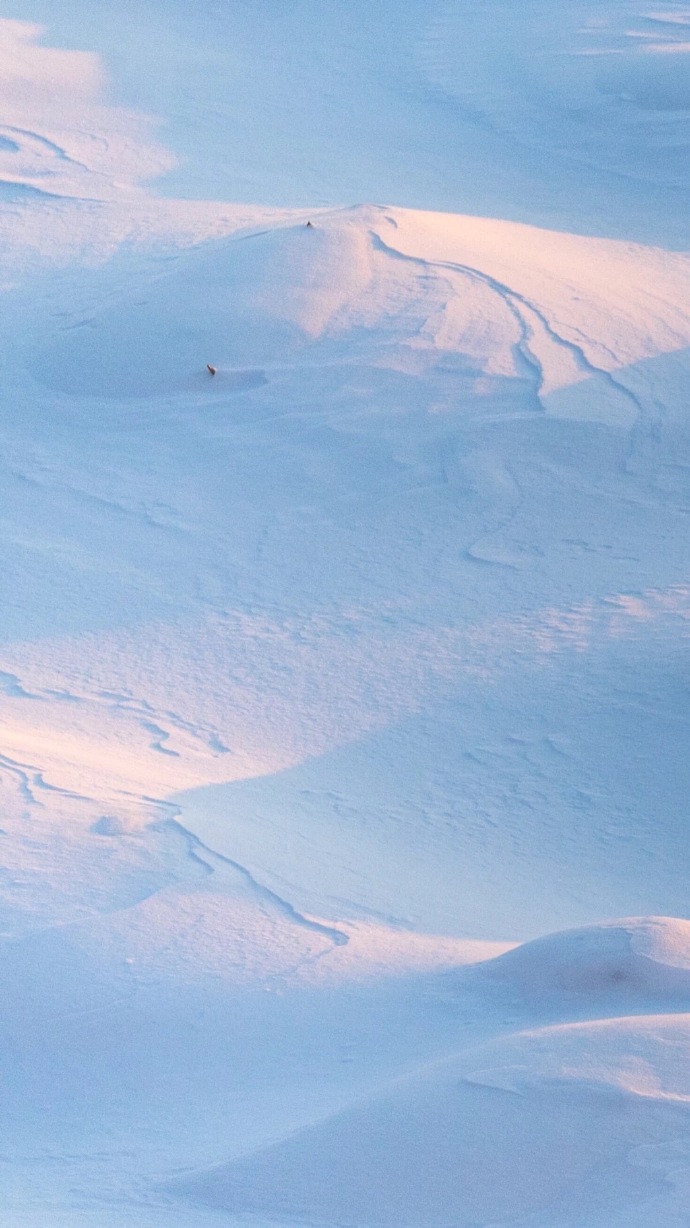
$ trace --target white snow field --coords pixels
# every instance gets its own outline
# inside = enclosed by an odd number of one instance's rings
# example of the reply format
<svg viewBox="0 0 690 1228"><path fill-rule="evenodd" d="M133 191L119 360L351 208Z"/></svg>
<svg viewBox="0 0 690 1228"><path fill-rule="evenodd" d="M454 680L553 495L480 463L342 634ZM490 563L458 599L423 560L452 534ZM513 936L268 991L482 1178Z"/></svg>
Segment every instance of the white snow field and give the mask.
<svg viewBox="0 0 690 1228"><path fill-rule="evenodd" d="M0 5L0 412L2 627L0 642L0 1226L17 1228L687 1228L690 1218L690 898L688 853L690 625L690 7L623 0L366 0L8 0Z"/></svg>

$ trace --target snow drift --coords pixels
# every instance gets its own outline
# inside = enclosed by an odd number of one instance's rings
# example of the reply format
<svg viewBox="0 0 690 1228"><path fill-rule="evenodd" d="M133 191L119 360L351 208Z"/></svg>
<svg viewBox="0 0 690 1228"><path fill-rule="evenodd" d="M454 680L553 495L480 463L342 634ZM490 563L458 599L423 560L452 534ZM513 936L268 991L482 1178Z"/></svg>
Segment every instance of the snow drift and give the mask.
<svg viewBox="0 0 690 1228"><path fill-rule="evenodd" d="M681 1011L690 1004L690 927L687 922L650 918L593 927L531 942L483 966L523 992L548 987L562 1010L573 992L586 994L590 1011L604 1007L611 987L625 981L627 1010L645 1011L661 992L680 1014L640 1014L530 1029L465 1051L392 1084L375 1095L283 1141L175 1186L191 1199L227 1212L260 1214L322 1224L456 1226L467 1228L479 1221L563 1225L577 1222L642 1223L637 1214L672 1216L681 1210L682 1196L675 1179L679 1137L687 1141L690 1098L690 1015Z"/></svg>

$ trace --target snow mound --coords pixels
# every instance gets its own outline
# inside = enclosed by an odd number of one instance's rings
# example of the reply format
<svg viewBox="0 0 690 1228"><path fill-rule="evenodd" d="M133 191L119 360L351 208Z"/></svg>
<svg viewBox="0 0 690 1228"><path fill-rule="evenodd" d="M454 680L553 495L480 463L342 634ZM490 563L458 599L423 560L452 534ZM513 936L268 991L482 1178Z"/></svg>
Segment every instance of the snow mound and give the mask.
<svg viewBox="0 0 690 1228"><path fill-rule="evenodd" d="M47 386L76 395L125 397L226 390L230 374L241 387L265 382L255 368L269 362L285 363L312 338L318 337L347 302L365 289L369 279L369 244L365 230L335 215L335 220L308 228L304 221L214 242L177 256L171 270L151 281L144 291L126 292L118 301L75 325L31 360L34 375ZM217 366L221 379L210 380L205 364Z"/></svg>
<svg viewBox="0 0 690 1228"><path fill-rule="evenodd" d="M549 1226L589 1222L588 1213L635 1214L652 1200L659 1213L677 1209L673 1190L665 1184L664 1158L687 1128L690 1057L690 1015L678 1015L538 1029L471 1050L391 1085L383 1092L273 1146L187 1181L178 1192L204 1205L236 1213L252 1212L340 1226L394 1228L476 1228L477 1223L523 1222L522 1217L549 1214ZM665 1167L679 1167L675 1152Z"/></svg>
<svg viewBox="0 0 690 1228"><path fill-rule="evenodd" d="M264 366L285 369L300 359L311 364L362 361L416 375L452 369L482 380L500 378L532 385L531 409L631 426L640 411L635 395L610 374L648 359L682 354L690 338L690 320L686 308L689 267L687 258L635 245L592 239L498 221L365 205L317 213L310 227L301 215L179 253L146 284L107 293L95 277L103 308L74 314L54 340L26 354L33 376L49 387L78 396L137 397L222 390L222 380L208 380L207 362L234 379L237 389L260 385Z"/></svg>
<svg viewBox="0 0 690 1228"><path fill-rule="evenodd" d="M647 1099L690 1104L690 1013L606 1019L546 1027L519 1033L489 1044L467 1055L467 1060L476 1060L479 1054L490 1061L464 1075L468 1081L484 1086L522 1093L552 1079L569 1085L586 1084L589 1089L608 1088Z"/></svg>
<svg viewBox="0 0 690 1228"><path fill-rule="evenodd" d="M511 983L527 996L545 996L563 993L592 996L609 994L690 1000L690 921L676 918L651 917L617 920L555 934L526 943L497 958L486 969L489 975Z"/></svg>

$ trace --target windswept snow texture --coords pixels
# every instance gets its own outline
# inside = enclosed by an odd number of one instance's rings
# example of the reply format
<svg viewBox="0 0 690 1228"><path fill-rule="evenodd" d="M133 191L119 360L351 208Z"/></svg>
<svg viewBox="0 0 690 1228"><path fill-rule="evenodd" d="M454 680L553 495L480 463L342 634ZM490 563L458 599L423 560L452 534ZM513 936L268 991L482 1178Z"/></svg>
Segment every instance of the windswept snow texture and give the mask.
<svg viewBox="0 0 690 1228"><path fill-rule="evenodd" d="M0 641L0 1224L16 1228L687 1228L690 1202L690 909L688 862L690 615L690 291L689 218L690 8L619 0L474 0L261 0L117 0L13 0L0 10L0 414L2 622Z"/></svg>

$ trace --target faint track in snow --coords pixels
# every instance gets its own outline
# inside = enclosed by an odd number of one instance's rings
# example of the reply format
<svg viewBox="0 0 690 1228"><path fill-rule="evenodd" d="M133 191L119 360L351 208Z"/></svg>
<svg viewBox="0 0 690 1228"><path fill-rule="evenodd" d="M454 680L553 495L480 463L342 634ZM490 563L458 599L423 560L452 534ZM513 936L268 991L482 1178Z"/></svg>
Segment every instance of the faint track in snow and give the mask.
<svg viewBox="0 0 690 1228"><path fill-rule="evenodd" d="M532 384L535 409L541 414L546 413L541 394L544 381L543 365L529 347L530 327L523 314L511 300L510 294L501 294L496 286L479 271L450 264L445 265L402 253L388 244L374 231L369 231L374 247L389 256L428 268L444 268L455 273L460 272L486 285L497 295L517 324L519 332L519 341L512 347L519 360L516 365L527 369L528 376ZM504 531L514 520L524 500L523 492L514 473L506 465L506 472L516 492L516 498L508 514L503 516L499 523L485 529L466 549L466 556L474 562L505 567L512 567L517 565L507 559L493 558L479 552L479 543ZM443 482L448 483L445 463L441 458Z"/></svg>
<svg viewBox="0 0 690 1228"><path fill-rule="evenodd" d="M19 763L0 753L0 778L4 770L17 781L19 792L25 802L32 806L41 805L33 792L30 781L30 774L35 770L26 765Z"/></svg>
<svg viewBox="0 0 690 1228"><path fill-rule="evenodd" d="M50 783L44 777L42 770L32 764L28 764L15 760L4 754L0 754L0 773L4 769L18 780L20 793L28 804L41 807L42 803L34 794L35 789L54 794L74 800L88 802L94 800L82 794Z"/></svg>
<svg viewBox="0 0 690 1228"><path fill-rule="evenodd" d="M87 172L92 173L90 168L86 164L71 157L64 148L34 130L27 129L10 125L2 125L0 131L12 133L16 136L24 137L30 144L34 143L45 149L58 159ZM15 152L19 153L23 152L21 144Z"/></svg>
<svg viewBox="0 0 690 1228"><path fill-rule="evenodd" d="M517 296L507 287L503 287L480 270L451 262L433 261L401 252L389 244L373 229L370 233L374 247L395 258L421 266L427 269L442 269L462 274L485 285L497 295L517 324L519 333L519 338L513 349L518 359L516 365L527 369L533 388L535 408L543 414L545 410L541 394L544 383L544 373L542 363L530 347L531 328L528 322L514 300ZM525 301L524 306L532 306Z"/></svg>
<svg viewBox="0 0 690 1228"><path fill-rule="evenodd" d="M103 690L81 697L74 697L83 702L97 702L104 701L114 710L131 713L139 718L142 726L147 732L153 734L156 740L151 747L169 755L179 754L159 744L171 736L167 730L154 723L163 720L169 721L177 731L186 733L200 742L216 755L232 753L230 748L223 743L216 729L191 722L169 709L157 710L144 699L140 699L117 692Z"/></svg>
<svg viewBox="0 0 690 1228"><path fill-rule="evenodd" d="M639 397L621 381L604 368L597 365L589 359L583 345L564 336L555 329L545 312L526 296L479 268L459 262L430 260L400 252L389 244L375 231L370 231L376 246L391 255L429 267L458 272L478 281L496 293L517 321L521 335L517 347L520 357L534 373L534 395L540 410L548 412L541 395L544 382L543 365L530 347L533 329L524 313L531 313L540 324L549 340L569 353L582 373L588 377L601 380L613 391L624 398L633 410L635 422L630 432L630 446L623 467L627 471L635 450L635 434L642 430L647 418L647 411ZM616 355L610 352L613 360Z"/></svg>
<svg viewBox="0 0 690 1228"><path fill-rule="evenodd" d="M456 268L475 276L499 294L509 306L510 299L522 305L523 309L533 313L541 325L549 339L572 355L579 369L590 378L601 379L606 385L624 398L632 408L635 416L635 424L630 431L630 448L624 464L626 472L634 451L634 437L635 431L642 428L646 415L644 406L637 396L624 384L605 369L591 362L582 345L565 337L555 329L544 312L522 294L480 270L467 266L443 262L440 267ZM609 350L613 359L615 355Z"/></svg>
<svg viewBox="0 0 690 1228"><path fill-rule="evenodd" d="M0 669L0 694L21 701L32 701L43 704L62 703L73 705L93 705L114 712L128 714L134 717L142 730L151 738L150 747L159 753L180 758L180 752L164 745L173 735L164 725L170 724L173 730L186 734L203 745L214 757L232 753L231 748L224 743L217 729L187 720L179 714L169 709L158 709L147 701L124 693L106 690L81 693L71 691L67 688L59 690L48 688L32 691L25 687L19 675L11 671Z"/></svg>
<svg viewBox="0 0 690 1228"><path fill-rule="evenodd" d="M190 855L194 860L203 864L213 873L213 861L215 860L231 867L259 897L274 908L286 919L302 928L326 938L336 946L346 945L349 941L349 936L341 930L310 919L298 911L291 903L275 892L261 884L245 866L218 852L206 845L180 822L179 816L181 812L179 808L170 803L157 802L175 815L154 826L173 828L185 838Z"/></svg>

